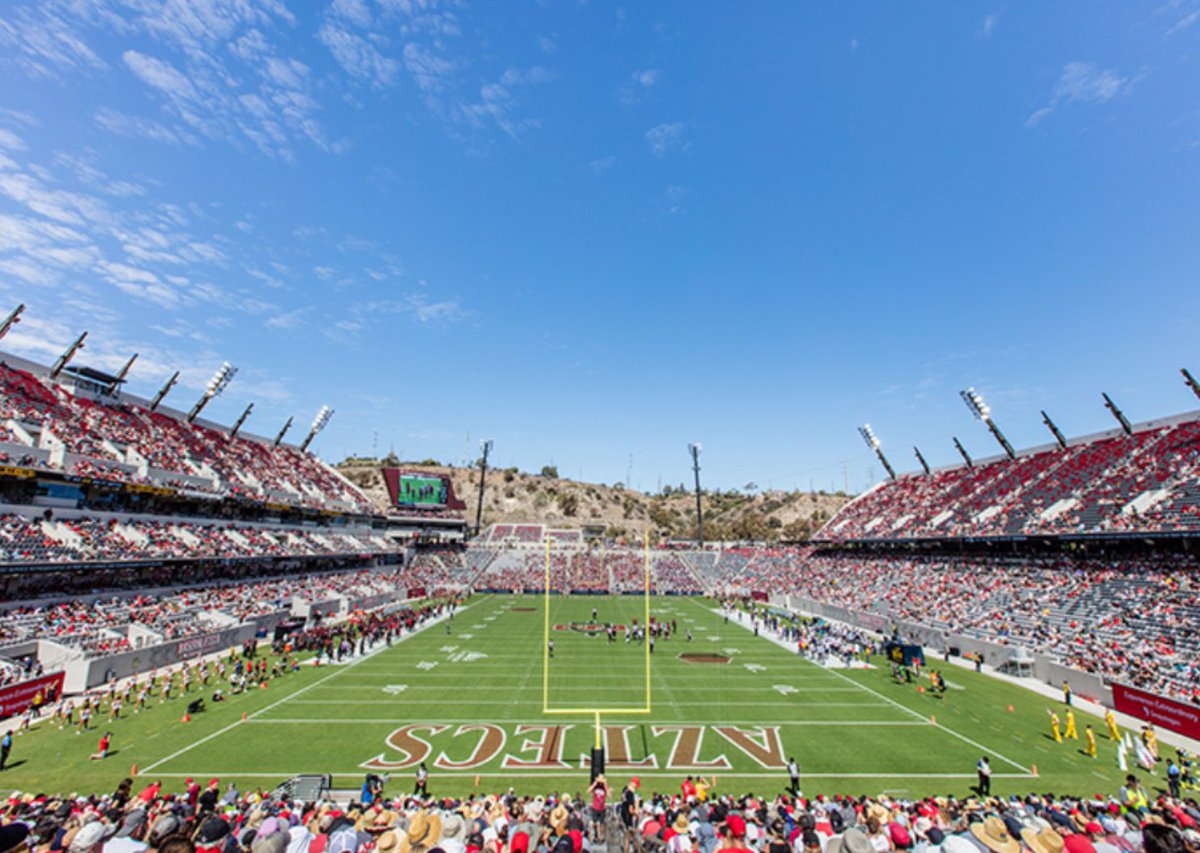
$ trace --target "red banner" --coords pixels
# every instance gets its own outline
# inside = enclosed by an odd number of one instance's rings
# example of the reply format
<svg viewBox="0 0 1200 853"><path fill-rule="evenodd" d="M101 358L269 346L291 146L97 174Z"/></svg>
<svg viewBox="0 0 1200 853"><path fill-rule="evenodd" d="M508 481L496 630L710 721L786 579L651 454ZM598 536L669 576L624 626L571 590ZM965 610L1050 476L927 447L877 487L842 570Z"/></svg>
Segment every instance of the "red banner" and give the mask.
<svg viewBox="0 0 1200 853"><path fill-rule="evenodd" d="M1112 689L1116 710L1193 739L1200 739L1200 706L1190 705L1120 684L1114 684Z"/></svg>
<svg viewBox="0 0 1200 853"><path fill-rule="evenodd" d="M43 700L43 707L48 706L52 697L56 697L60 694L66 674L60 672L0 688L0 719L7 718L24 712L33 702L36 695L41 691Z"/></svg>
<svg viewBox="0 0 1200 853"><path fill-rule="evenodd" d="M751 599L755 601L764 602L769 601L769 594L765 591L753 590L751 593Z"/></svg>

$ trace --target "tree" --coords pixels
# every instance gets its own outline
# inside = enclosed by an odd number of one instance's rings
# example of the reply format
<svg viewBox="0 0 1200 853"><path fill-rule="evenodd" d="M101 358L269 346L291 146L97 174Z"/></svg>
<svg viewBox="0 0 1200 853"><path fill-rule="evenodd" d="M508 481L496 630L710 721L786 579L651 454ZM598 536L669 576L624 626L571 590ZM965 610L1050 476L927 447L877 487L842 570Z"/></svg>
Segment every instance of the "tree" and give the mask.
<svg viewBox="0 0 1200 853"><path fill-rule="evenodd" d="M578 510L579 500L576 494L569 492L564 492L558 495L557 500L558 506L565 516L570 517L575 516Z"/></svg>
<svg viewBox="0 0 1200 853"><path fill-rule="evenodd" d="M542 468L540 473L542 477L550 479L557 479L559 476L557 467L552 465L547 465Z"/></svg>

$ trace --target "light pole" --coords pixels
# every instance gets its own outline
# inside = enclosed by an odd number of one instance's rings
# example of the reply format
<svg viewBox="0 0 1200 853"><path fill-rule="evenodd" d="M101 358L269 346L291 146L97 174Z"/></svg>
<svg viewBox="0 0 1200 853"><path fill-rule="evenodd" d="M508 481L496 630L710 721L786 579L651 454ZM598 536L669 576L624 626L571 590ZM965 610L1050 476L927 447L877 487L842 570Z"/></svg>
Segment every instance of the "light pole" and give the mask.
<svg viewBox="0 0 1200 853"><path fill-rule="evenodd" d="M974 388L970 387L959 392L961 397L973 415L984 423L999 443L1006 454L1011 459L1015 459L1015 452L1006 437L991 417L991 410L980 395Z"/></svg>
<svg viewBox="0 0 1200 853"><path fill-rule="evenodd" d="M695 483L695 494L697 514L697 535L698 547L703 548L704 541L703 536L702 504L701 497L700 474L699 456L702 450L701 444L697 442L688 444L688 450L692 458Z"/></svg>
<svg viewBox="0 0 1200 853"><path fill-rule="evenodd" d="M859 428L860 435L868 446L875 452L878 458L891 479L895 481L896 475L890 463L882 451L880 442L873 432L870 424L865 424Z"/></svg>
<svg viewBox="0 0 1200 853"><path fill-rule="evenodd" d="M481 528L481 523L484 493L486 473L489 454L493 446L493 440L482 440L480 443L482 454L480 466L480 475L477 505L475 532L475 536L479 535Z"/></svg>

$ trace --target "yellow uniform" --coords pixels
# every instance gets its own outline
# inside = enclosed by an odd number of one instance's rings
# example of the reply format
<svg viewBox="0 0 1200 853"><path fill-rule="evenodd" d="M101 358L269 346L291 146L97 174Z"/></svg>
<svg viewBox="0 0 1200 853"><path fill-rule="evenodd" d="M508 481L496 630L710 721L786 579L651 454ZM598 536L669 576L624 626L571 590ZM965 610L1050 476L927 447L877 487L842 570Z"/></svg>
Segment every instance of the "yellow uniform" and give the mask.
<svg viewBox="0 0 1200 853"><path fill-rule="evenodd" d="M1056 743L1062 743L1063 739L1060 730L1060 720L1056 713L1051 712L1050 717L1050 723L1052 736Z"/></svg>
<svg viewBox="0 0 1200 853"><path fill-rule="evenodd" d="M1085 728L1085 736L1087 743L1086 752L1090 757L1095 758L1097 757L1097 745L1094 731L1090 725Z"/></svg>
<svg viewBox="0 0 1200 853"><path fill-rule="evenodd" d="M1144 742L1152 757L1157 761L1159 756L1156 733L1152 725L1148 724L1144 732Z"/></svg>
<svg viewBox="0 0 1200 853"><path fill-rule="evenodd" d="M1119 741L1121 737L1119 729L1113 711L1109 708L1105 714L1105 721L1108 729L1110 740Z"/></svg>
<svg viewBox="0 0 1200 853"><path fill-rule="evenodd" d="M1075 717L1071 709L1066 709L1066 730L1064 733L1064 737L1078 740L1079 736L1077 730Z"/></svg>

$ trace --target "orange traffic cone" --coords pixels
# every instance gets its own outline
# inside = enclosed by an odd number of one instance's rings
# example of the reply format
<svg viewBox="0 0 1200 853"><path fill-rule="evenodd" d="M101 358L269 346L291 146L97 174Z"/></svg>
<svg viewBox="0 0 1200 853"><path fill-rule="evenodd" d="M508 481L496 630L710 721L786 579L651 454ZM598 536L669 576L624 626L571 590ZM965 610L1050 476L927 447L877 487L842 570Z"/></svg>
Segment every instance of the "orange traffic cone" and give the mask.
<svg viewBox="0 0 1200 853"><path fill-rule="evenodd" d="M918 686L917 691L918 693L922 694L926 691L925 690L923 686Z"/></svg>
<svg viewBox="0 0 1200 853"><path fill-rule="evenodd" d="M937 725L936 715L931 715L930 720L932 725Z"/></svg>
<svg viewBox="0 0 1200 853"><path fill-rule="evenodd" d="M182 718L180 722L186 723L190 722L191 719L189 714L185 713Z"/></svg>
<svg viewBox="0 0 1200 853"><path fill-rule="evenodd" d="M243 722L247 721L248 717L246 712L243 712L241 719Z"/></svg>
<svg viewBox="0 0 1200 853"><path fill-rule="evenodd" d="M261 689L267 689L268 685L267 681L263 681L260 686Z"/></svg>
<svg viewBox="0 0 1200 853"><path fill-rule="evenodd" d="M1038 777L1038 770L1036 764L1032 764L1030 769L1032 777Z"/></svg>
<svg viewBox="0 0 1200 853"><path fill-rule="evenodd" d="M135 764L133 764L130 771L130 777L136 777L138 773L138 766Z"/></svg>
<svg viewBox="0 0 1200 853"><path fill-rule="evenodd" d="M480 775L476 773L474 782L475 786L475 787L479 787L480 783Z"/></svg>
<svg viewBox="0 0 1200 853"><path fill-rule="evenodd" d="M1007 707L1007 711L1010 713L1014 712L1014 708L1010 703Z"/></svg>

